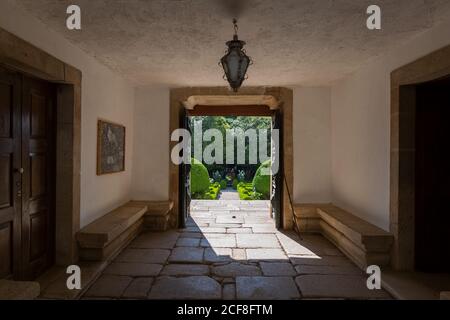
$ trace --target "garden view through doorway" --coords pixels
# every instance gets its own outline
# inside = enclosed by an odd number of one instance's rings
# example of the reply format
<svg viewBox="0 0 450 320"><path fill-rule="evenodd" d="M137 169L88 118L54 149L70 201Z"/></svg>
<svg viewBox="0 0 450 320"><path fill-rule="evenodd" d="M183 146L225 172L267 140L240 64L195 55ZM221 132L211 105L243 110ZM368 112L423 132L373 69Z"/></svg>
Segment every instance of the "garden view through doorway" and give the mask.
<svg viewBox="0 0 450 320"><path fill-rule="evenodd" d="M198 200L245 200L249 201L258 200L269 200L271 188L271 175L263 173L262 168L269 168L271 163L271 140L272 118L268 117L224 116L193 116L188 118L193 137L199 136L197 131L201 130L203 135L209 130L217 130L221 133L222 141L218 142L223 145L223 151L220 155L216 149L211 152L215 157L213 163L207 159L202 161L196 158L194 140L192 138L192 149L194 153L191 165L191 198ZM212 144L217 142L204 138L202 142L202 156ZM244 156L243 160L238 158Z"/></svg>
<svg viewBox="0 0 450 320"><path fill-rule="evenodd" d="M271 168L275 144L272 140L273 118L266 116L215 116L203 115L201 116L188 116L187 123L192 136L192 156L189 173L189 198L191 202L187 210L191 213L201 208L221 211L225 214L224 219L230 222L229 226L233 228L233 224L240 221L234 213L242 211L264 218L266 222L274 225L274 214L269 200L273 199L276 187ZM198 141L198 137L202 138L200 143L201 151L199 157L199 147L195 145ZM213 145L221 147L212 149ZM208 159L208 152L212 159Z"/></svg>

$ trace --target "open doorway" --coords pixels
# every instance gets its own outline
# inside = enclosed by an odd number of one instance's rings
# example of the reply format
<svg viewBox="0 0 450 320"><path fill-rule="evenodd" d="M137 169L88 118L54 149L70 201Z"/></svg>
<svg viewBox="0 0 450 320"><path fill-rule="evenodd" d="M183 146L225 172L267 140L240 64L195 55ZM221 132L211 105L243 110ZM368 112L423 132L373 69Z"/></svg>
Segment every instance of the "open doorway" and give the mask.
<svg viewBox="0 0 450 320"><path fill-rule="evenodd" d="M450 144L448 139L450 132L448 121L450 117L450 77L420 84L416 86L416 133L415 137L416 143L415 168L415 267L417 271L432 272L443 272L450 273L450 253L449 249L450 239L450 217L448 213L447 204L450 194Z"/></svg>
<svg viewBox="0 0 450 320"><path fill-rule="evenodd" d="M266 108L254 108L250 111L239 107L216 108L212 107L204 108L200 107L184 113L181 118L180 125L191 132L191 163L183 165L180 171L180 227L184 227L191 212L214 211L221 214L226 227L236 227L245 225L243 217L253 216L245 221L259 221L277 228L282 227L282 205L283 173L281 165L282 146L280 133L282 121L279 111Z"/></svg>

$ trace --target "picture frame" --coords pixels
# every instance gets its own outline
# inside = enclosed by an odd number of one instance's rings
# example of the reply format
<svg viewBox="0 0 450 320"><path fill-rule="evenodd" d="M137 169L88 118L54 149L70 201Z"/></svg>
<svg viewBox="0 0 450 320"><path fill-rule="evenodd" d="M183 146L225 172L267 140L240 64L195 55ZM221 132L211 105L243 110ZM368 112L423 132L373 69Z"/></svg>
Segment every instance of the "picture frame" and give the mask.
<svg viewBox="0 0 450 320"><path fill-rule="evenodd" d="M126 127L120 124L105 120L99 118L97 125L97 175L103 175L117 173L125 171L126 141Z"/></svg>

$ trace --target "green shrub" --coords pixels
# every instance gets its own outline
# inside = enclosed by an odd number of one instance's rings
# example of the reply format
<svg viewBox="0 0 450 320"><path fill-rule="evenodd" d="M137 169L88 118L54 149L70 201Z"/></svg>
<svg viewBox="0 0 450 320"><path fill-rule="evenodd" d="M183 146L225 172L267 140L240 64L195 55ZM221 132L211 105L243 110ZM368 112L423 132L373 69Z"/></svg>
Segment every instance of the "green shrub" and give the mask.
<svg viewBox="0 0 450 320"><path fill-rule="evenodd" d="M237 184L237 190L241 201L242 200L254 200L254 194L253 190L252 183L247 183L241 182Z"/></svg>
<svg viewBox="0 0 450 320"><path fill-rule="evenodd" d="M232 185L233 187L233 189L237 190L237 187L239 183L238 179L235 178L233 181Z"/></svg>
<svg viewBox="0 0 450 320"><path fill-rule="evenodd" d="M227 188L227 184L228 184L227 180L224 179L220 181L220 185L221 189L225 189Z"/></svg>
<svg viewBox="0 0 450 320"><path fill-rule="evenodd" d="M216 182L210 185L208 191L204 193L202 199L207 200L216 200L219 194L220 190L220 184Z"/></svg>
<svg viewBox="0 0 450 320"><path fill-rule="evenodd" d="M270 194L271 177L270 173L269 175L263 175L262 172L263 168L265 168L265 171L270 170L271 164L271 160L266 160L268 161L263 162L260 166L256 172L252 183L254 188L256 192L261 193L265 198L269 198Z"/></svg>
<svg viewBox="0 0 450 320"><path fill-rule="evenodd" d="M192 157L191 162L190 178L191 184L191 194L202 194L208 191L210 184L210 179L209 174L205 166L199 161L193 158Z"/></svg>

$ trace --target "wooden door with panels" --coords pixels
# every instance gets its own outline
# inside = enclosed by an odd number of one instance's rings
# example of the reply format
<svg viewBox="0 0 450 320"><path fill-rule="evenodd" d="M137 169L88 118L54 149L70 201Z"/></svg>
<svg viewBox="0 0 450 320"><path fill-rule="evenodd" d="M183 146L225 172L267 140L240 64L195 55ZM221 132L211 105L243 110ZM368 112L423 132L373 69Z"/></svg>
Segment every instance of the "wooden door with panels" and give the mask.
<svg viewBox="0 0 450 320"><path fill-rule="evenodd" d="M20 123L21 115L21 82L20 77L16 74L10 73L0 68L0 278L12 278L16 275L20 274L20 253L21 249L20 245L21 235L21 207L22 203L21 198L16 196L21 189L21 173L14 171L21 167L21 127Z"/></svg>
<svg viewBox="0 0 450 320"><path fill-rule="evenodd" d="M45 271L54 262L54 256L55 168L55 99L55 88L52 84L15 73L0 68L0 278L10 278L20 280L29 280L34 279Z"/></svg>

